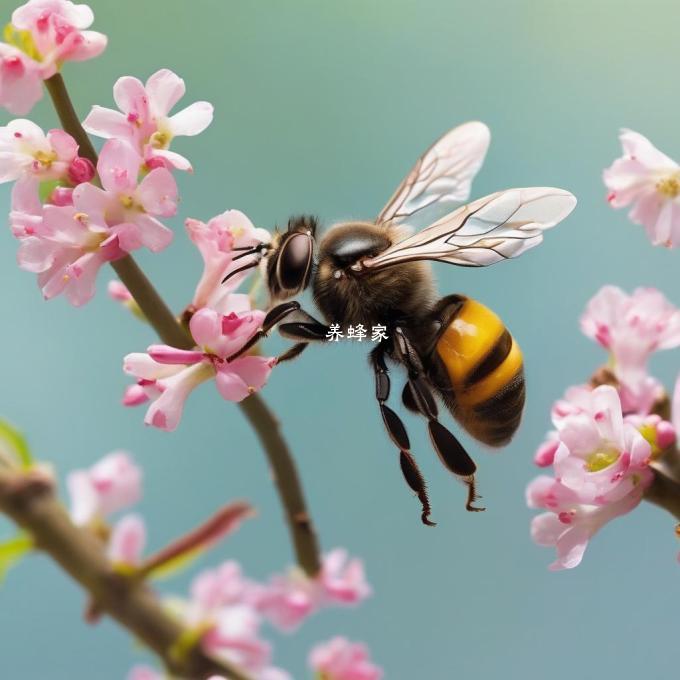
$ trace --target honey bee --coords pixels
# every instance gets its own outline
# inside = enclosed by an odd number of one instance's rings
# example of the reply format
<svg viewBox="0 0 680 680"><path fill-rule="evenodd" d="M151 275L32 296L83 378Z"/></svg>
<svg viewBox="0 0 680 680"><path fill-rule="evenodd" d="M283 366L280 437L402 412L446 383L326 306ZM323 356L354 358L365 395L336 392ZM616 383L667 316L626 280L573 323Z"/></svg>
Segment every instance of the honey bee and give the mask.
<svg viewBox="0 0 680 680"><path fill-rule="evenodd" d="M472 180L481 166L491 138L488 128L480 122L469 122L447 132L421 156L374 222L351 221L333 225L317 242L317 219L307 216L290 218L286 232L276 234L270 244L261 243L239 255L250 259L238 271L253 267L262 260L272 304L260 330L234 358L244 353L277 325L281 335L297 342L277 360L286 361L298 356L311 342L326 342L332 322L341 328L385 326L387 335L369 354L375 376L376 398L386 431L397 449L403 476L422 504L422 523L433 525L426 484L411 450L407 431L400 417L387 404L391 385L387 362L406 368L407 380L401 397L406 408L426 418L432 445L445 467L467 486L466 510L478 512L474 461L458 440L439 420L438 399L473 438L490 447L506 446L519 426L525 399L522 351L499 317L478 301L456 293L437 300L429 260L469 267L487 266L522 254L542 241L542 232L564 219L577 203L572 193L557 188L524 188L501 191L461 206L469 197ZM322 323L304 311L293 297L311 285L316 304L327 323ZM417 214L427 214L434 208L447 208L447 214L414 234L409 228Z"/></svg>

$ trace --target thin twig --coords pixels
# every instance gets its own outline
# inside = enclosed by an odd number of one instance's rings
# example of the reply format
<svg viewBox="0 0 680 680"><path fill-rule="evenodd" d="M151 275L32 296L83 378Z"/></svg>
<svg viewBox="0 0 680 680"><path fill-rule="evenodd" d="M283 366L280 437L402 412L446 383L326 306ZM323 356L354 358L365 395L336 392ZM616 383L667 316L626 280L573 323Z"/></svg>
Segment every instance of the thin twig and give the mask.
<svg viewBox="0 0 680 680"><path fill-rule="evenodd" d="M0 473L0 510L31 535L37 548L48 554L76 581L87 591L97 609L105 611L143 642L161 658L173 676L202 680L217 675L238 680L248 680L249 676L232 664L207 654L198 643L184 648L182 641L191 636L191 632L164 609L157 597L145 582L123 576L113 571L105 552L105 545L91 532L75 526L54 493L54 489L48 478L36 471L4 472Z"/></svg>
<svg viewBox="0 0 680 680"><path fill-rule="evenodd" d="M294 460L286 442L281 433L277 419L262 398L255 394L243 401L239 405L256 432L264 447L272 469L276 485L286 516L292 537L298 564L310 576L316 575L320 568L319 550L311 517L308 511ZM143 313L163 341L172 346L182 349L194 348L194 343L187 329L181 325L130 255L111 263L121 280L127 287ZM80 145L81 153L96 164L97 155L87 134L80 123L60 73L45 81L63 127Z"/></svg>
<svg viewBox="0 0 680 680"><path fill-rule="evenodd" d="M661 460L652 464L655 476L653 482L645 492L644 499L666 510L680 522L680 452L673 450L666 453Z"/></svg>
<svg viewBox="0 0 680 680"><path fill-rule="evenodd" d="M274 482L281 498L300 567L310 576L315 576L320 570L319 550L315 530L307 509L303 491L293 459L285 440L281 435L279 422L258 394L254 394L239 404L243 412L255 430L268 457Z"/></svg>

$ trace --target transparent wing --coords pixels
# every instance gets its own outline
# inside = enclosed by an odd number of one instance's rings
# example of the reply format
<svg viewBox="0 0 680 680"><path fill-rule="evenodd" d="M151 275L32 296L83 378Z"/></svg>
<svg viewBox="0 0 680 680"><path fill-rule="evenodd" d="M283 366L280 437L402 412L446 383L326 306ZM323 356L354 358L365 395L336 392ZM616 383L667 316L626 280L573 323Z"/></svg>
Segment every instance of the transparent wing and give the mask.
<svg viewBox="0 0 680 680"><path fill-rule="evenodd" d="M407 261L428 259L464 266L485 266L517 256L540 243L543 237L542 232L556 225L572 211L576 204L576 198L569 192L554 188L523 188L499 192L480 199L458 209L421 231L393 245L376 257L365 260L360 264L368 269L377 269Z"/></svg>
<svg viewBox="0 0 680 680"><path fill-rule="evenodd" d="M437 204L460 204L469 198L472 180L481 167L490 142L490 131L482 122L468 122L451 130L432 145L420 158L383 209L376 221L379 224L392 221L400 222L419 211Z"/></svg>

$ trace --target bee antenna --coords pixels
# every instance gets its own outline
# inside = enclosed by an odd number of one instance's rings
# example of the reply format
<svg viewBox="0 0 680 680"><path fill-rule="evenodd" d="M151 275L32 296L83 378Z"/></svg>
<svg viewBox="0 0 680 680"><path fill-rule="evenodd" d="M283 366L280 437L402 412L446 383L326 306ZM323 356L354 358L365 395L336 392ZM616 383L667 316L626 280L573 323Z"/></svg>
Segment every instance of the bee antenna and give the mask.
<svg viewBox="0 0 680 680"><path fill-rule="evenodd" d="M252 248L249 248L235 257L234 257L232 261L236 261L242 258L256 253L259 247L260 246ZM238 249L233 249L236 250Z"/></svg>
<svg viewBox="0 0 680 680"><path fill-rule="evenodd" d="M260 259L259 256L256 260L241 267L231 272L226 276L224 278L221 283L223 284L227 282L231 278L237 274L243 271L253 268L259 264Z"/></svg>

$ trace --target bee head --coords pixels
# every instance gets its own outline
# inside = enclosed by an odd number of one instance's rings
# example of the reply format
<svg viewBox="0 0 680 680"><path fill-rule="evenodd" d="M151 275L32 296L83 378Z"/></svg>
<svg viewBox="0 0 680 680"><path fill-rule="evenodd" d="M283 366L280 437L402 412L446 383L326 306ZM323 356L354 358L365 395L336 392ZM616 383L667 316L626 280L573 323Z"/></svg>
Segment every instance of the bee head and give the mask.
<svg viewBox="0 0 680 680"><path fill-rule="evenodd" d="M287 230L277 236L273 252L267 260L267 280L270 293L273 298L281 300L292 297L308 286L312 270L314 249L314 239L318 223L315 217L305 215L293 217L289 220Z"/></svg>

